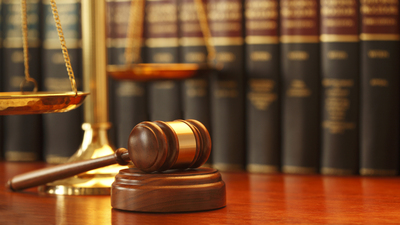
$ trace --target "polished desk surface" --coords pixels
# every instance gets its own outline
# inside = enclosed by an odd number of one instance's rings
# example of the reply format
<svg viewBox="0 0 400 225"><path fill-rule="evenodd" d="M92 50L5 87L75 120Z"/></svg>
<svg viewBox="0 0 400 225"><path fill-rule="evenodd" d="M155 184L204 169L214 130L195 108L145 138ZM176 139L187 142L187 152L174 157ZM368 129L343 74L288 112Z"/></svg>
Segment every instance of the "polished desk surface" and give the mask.
<svg viewBox="0 0 400 225"><path fill-rule="evenodd" d="M0 195L0 224L82 224L86 225L119 224L243 224L400 224L400 177L344 177L313 175L289 175L277 174L269 175L242 173L221 173L227 188L227 206L221 209L203 212L166 214L126 212L112 209L110 205L110 196L62 196L42 195L37 192L36 188L29 189L22 192L11 192L4 187L7 180L13 176L21 173L44 167L45 163L20 163L0 162Z"/></svg>

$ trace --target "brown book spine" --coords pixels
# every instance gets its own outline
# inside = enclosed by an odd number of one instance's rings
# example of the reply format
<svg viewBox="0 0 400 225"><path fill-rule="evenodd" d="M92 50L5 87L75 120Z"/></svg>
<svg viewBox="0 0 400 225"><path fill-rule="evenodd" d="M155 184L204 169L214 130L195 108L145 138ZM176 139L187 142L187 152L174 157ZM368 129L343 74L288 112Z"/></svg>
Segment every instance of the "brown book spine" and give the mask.
<svg viewBox="0 0 400 225"><path fill-rule="evenodd" d="M360 36L361 44L361 132L361 156L360 175L394 175L398 174L399 166L399 75L399 53L400 49L399 44L399 0L393 0L391 1L361 1L360 9L361 19L361 32Z"/></svg>
<svg viewBox="0 0 400 225"><path fill-rule="evenodd" d="M64 113L55 113L43 115L43 127L44 155L46 162L55 164L64 163L75 153L81 144L83 133L81 127L83 121L82 114L83 107ZM71 91L71 86L62 53L56 27L53 17L50 1L46 0L41 0L44 13L43 28L42 69L42 78L45 91ZM81 1L58 0L57 4L58 8L62 9L59 14L63 29L72 66L79 90L82 90L82 50L80 46L81 38L81 20L80 16L81 6Z"/></svg>
<svg viewBox="0 0 400 225"><path fill-rule="evenodd" d="M115 143L117 147L127 147L129 135L134 126L139 123L148 119L147 114L146 83L126 80L116 80L112 81L110 90L113 90L110 94L111 101L110 116L112 118L115 136ZM107 2L108 12L108 64L115 65L125 65L125 51L127 44L127 36L130 14L131 0L110 0ZM140 53L144 53L143 49Z"/></svg>
<svg viewBox="0 0 400 225"><path fill-rule="evenodd" d="M245 0L245 26L246 30L245 39L246 50L245 52L247 85L246 90L246 105L247 157L247 171L252 172L267 173L279 171L280 159L280 108L278 95L279 91L279 47L278 24L278 0Z"/></svg>
<svg viewBox="0 0 400 225"><path fill-rule="evenodd" d="M179 0L178 14L179 32L180 33L179 40L180 48L179 46L180 60L181 63L187 63L204 64L208 63L207 58L208 53L206 47L205 42L199 21L199 18L196 3L192 0ZM203 123L207 128L210 133L211 131L211 118L210 95L210 77L213 73L209 71L199 71L195 78L188 79L182 82L182 96L183 118L186 119L195 119ZM203 6L206 6L208 0L202 0ZM211 159L210 157L206 164L211 164Z"/></svg>
<svg viewBox="0 0 400 225"><path fill-rule="evenodd" d="M5 160L10 161L35 161L41 159L42 153L42 115L14 115L4 117L4 142L2 143L4 148ZM4 22L3 57L4 60L2 70L3 71L2 84L3 91L10 92L20 91L20 84L24 79L24 61L22 45L22 38L21 23L13 18L21 18L21 10L19 1L3 1ZM40 86L40 57L40 52L41 44L40 35L41 8L41 4L39 0L31 1L27 2L27 18L33 18L29 24L28 29L29 61L29 69L30 75ZM31 91L33 88L33 84L25 89Z"/></svg>
<svg viewBox="0 0 400 225"><path fill-rule="evenodd" d="M316 0L280 0L280 30L281 52L282 99L282 124L283 133L282 150L282 171L286 173L313 173L317 172L319 165L320 133L320 57L319 34L319 2Z"/></svg>
<svg viewBox="0 0 400 225"><path fill-rule="evenodd" d="M244 139L244 66L243 35L243 26L242 22L243 14L243 2L240 0L208 0L208 19L212 38L211 40L217 51L216 60L223 65L223 69L219 72L217 76L213 76L211 84L212 122L213 154L213 166L220 170L243 170L245 162Z"/></svg>
<svg viewBox="0 0 400 225"><path fill-rule="evenodd" d="M321 42L322 109L322 147L321 174L345 175L354 174L358 172L359 125L359 58L358 15L358 0L339 1L321 0L321 34L320 38Z"/></svg>
<svg viewBox="0 0 400 225"><path fill-rule="evenodd" d="M151 63L177 63L179 59L178 54L179 56L178 25L178 13L177 9L178 5L178 0L154 0L150 1L146 1L145 12L145 25L144 30L145 34L146 56L146 62ZM151 120L158 120L169 121L182 118L181 97L179 81L168 80L166 81L157 81L149 83L149 112Z"/></svg>
<svg viewBox="0 0 400 225"><path fill-rule="evenodd" d="M180 38L179 36L181 63L190 63L203 64L207 63L207 50L201 29L195 4L193 0L181 0L179 7L179 22ZM209 129L211 128L209 94L209 80L210 72L200 72L196 76L196 78L188 79L183 82L182 90L183 108L183 117L186 119L195 119L201 122ZM203 4L206 5L207 0L202 0Z"/></svg>

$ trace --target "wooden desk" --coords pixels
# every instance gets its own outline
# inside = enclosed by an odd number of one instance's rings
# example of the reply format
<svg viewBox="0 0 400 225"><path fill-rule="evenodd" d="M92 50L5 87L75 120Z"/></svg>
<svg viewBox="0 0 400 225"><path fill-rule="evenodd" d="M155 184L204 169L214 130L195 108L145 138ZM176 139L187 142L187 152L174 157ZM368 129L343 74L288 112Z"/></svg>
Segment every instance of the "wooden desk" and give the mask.
<svg viewBox="0 0 400 225"><path fill-rule="evenodd" d="M15 175L35 169L44 167L45 163L10 163L0 162L0 224L80 224L84 225L121 224L252 224L394 224L400 223L400 177L391 178L349 177L338 177L314 175L310 176L288 175L277 174L273 175L264 175L244 173L221 173L227 186L227 207L217 210L204 212L169 214L141 213L126 212L111 209L109 196L44 196L37 193L36 189L30 189L23 192L14 193L5 189L4 185L8 179Z"/></svg>

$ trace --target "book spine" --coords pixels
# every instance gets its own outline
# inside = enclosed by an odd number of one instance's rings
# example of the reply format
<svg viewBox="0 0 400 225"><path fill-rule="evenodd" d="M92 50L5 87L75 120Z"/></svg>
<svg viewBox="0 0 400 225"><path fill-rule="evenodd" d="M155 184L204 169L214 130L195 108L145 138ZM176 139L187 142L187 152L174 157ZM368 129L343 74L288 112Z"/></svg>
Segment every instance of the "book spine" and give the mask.
<svg viewBox="0 0 400 225"><path fill-rule="evenodd" d="M178 19L179 23L180 39L179 37L180 49L181 63L207 64L207 51L198 18L196 7L193 0L181 0L178 11L179 13ZM183 82L182 89L182 93L183 119L195 119L203 123L210 132L211 130L211 123L209 85L209 80L210 72L198 72L202 74L197 74L195 78L188 79ZM206 0L203 0L203 4L206 4Z"/></svg>
<svg viewBox="0 0 400 225"><path fill-rule="evenodd" d="M317 0L280 0L280 21L281 63L282 89L282 136L282 171L285 173L314 173L318 171L319 163L320 135L320 59L319 36L319 4Z"/></svg>
<svg viewBox="0 0 400 225"><path fill-rule="evenodd" d="M41 115L15 115L4 117L4 149L5 159L9 161L33 161L41 159L42 129ZM3 1L4 19L3 60L3 71L4 73L2 86L4 92L20 91L20 84L24 79L24 59L22 47L21 14L20 1ZM27 17L31 19L28 20L28 40L30 61L29 59L30 76L36 80L40 85L40 26L39 22L41 13L39 0L31 0L27 2ZM33 90L33 85L24 90Z"/></svg>
<svg viewBox="0 0 400 225"><path fill-rule="evenodd" d="M47 163L57 164L64 163L77 151L81 143L83 134L81 127L82 121L82 107L68 112L60 114L56 113L43 115L44 158ZM43 10L44 13L43 24L42 69L42 78L45 91L56 92L67 92L71 91L71 86L65 65L60 43L51 8L50 1L46 0L42 0ZM82 60L80 16L81 7L80 6L80 0L57 0L57 6L70 59L76 81L78 86L78 90L82 90Z"/></svg>
<svg viewBox="0 0 400 225"><path fill-rule="evenodd" d="M147 48L146 57L146 62L151 63L177 63L179 59L178 56L179 49L178 32L178 14L177 9L178 5L177 0L155 0L153 1L146 1L145 20L145 44ZM149 112L151 120L158 120L169 121L182 118L182 115L180 85L179 81L167 80L165 81L154 81L149 84Z"/></svg>
<svg viewBox="0 0 400 225"><path fill-rule="evenodd" d="M394 0L392 1L361 1L360 7L361 21L361 32L360 36L361 44L361 121L360 175L397 175L399 168L399 57L399 1Z"/></svg>
<svg viewBox="0 0 400 225"><path fill-rule="evenodd" d="M124 80L126 81L113 81L112 96L113 104L111 116L114 123L116 136L116 147L127 147L129 135L134 126L139 123L148 119L147 116L147 109L146 105L147 101L146 96L146 87L145 83L130 81ZM125 64L125 56L124 56L127 40L127 33L130 14L130 8L131 0L126 0L122 1L108 1L107 5L109 11L108 34L108 43L109 57L108 64L121 65Z"/></svg>
<svg viewBox="0 0 400 225"><path fill-rule="evenodd" d="M280 159L280 107L278 98L279 88L279 61L278 12L278 0L246 0L245 5L245 21L246 33L245 38L246 50L245 54L246 60L246 68L247 84L246 91L247 95L246 114L247 118L246 122L247 138L247 170L250 172L270 173L279 171Z"/></svg>
<svg viewBox="0 0 400 225"><path fill-rule="evenodd" d="M226 171L243 170L245 162L245 145L244 132L245 128L244 119L244 113L245 109L244 100L244 75L243 22L243 2L240 0L209 0L207 5L209 25L212 37L211 41L216 49L216 62L223 64L223 68L219 72L217 76L213 76L211 83L212 128L213 150L213 166L222 171Z"/></svg>
<svg viewBox="0 0 400 225"><path fill-rule="evenodd" d="M356 0L340 1L321 0L321 34L320 38L321 42L322 109L322 142L321 173L332 175L349 175L357 173L358 169L359 135L359 54L358 2Z"/></svg>

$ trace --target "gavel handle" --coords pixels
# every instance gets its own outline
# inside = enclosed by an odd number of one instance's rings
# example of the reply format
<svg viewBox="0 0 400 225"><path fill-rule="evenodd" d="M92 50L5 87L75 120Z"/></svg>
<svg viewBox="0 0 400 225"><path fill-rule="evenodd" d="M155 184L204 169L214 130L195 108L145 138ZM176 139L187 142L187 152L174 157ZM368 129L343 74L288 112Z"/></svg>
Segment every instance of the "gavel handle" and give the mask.
<svg viewBox="0 0 400 225"><path fill-rule="evenodd" d="M76 175L90 170L118 163L118 164L125 165L129 163L130 161L128 150L121 148L115 152L115 154L97 158L78 162L69 163L37 170L16 176L8 181L7 186L10 190L16 191L37 186Z"/></svg>

